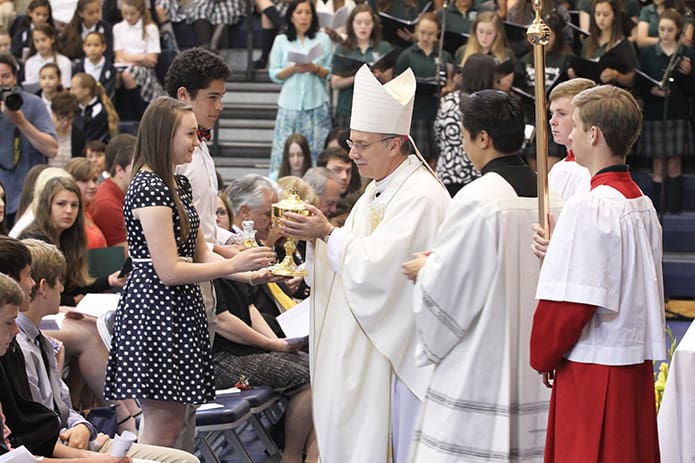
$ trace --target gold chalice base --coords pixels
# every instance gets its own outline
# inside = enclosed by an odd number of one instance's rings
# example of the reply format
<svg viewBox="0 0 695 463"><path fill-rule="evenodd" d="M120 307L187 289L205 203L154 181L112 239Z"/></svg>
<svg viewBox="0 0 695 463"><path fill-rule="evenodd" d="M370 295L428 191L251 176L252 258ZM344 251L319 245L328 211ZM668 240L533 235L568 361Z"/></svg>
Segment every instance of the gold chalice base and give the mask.
<svg viewBox="0 0 695 463"><path fill-rule="evenodd" d="M268 268L271 273L276 276L293 277L301 276L304 277L308 275L308 273L306 270L298 269L296 265L292 262L287 262L287 256L282 262L274 265Z"/></svg>

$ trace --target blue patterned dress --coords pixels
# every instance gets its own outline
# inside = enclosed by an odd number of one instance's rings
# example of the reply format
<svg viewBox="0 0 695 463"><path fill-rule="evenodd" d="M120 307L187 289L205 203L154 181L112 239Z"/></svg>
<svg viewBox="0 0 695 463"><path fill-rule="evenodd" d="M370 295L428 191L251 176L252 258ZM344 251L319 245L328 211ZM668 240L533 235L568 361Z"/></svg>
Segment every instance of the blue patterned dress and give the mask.
<svg viewBox="0 0 695 463"><path fill-rule="evenodd" d="M116 314L112 344L106 375L105 396L109 399L137 398L180 402L188 404L199 404L214 398L214 377L206 318L201 293L198 284L167 286L159 278L150 259L145 237L139 220L133 216L133 209L146 207L165 206L171 209L179 257L193 258L199 224L199 217L192 203L191 186L186 176L176 176L177 189L190 221L190 233L186 240L182 241L179 216L172 194L161 178L152 172L139 171L133 179L125 198L124 211L129 251L134 261L133 269L123 290Z"/></svg>

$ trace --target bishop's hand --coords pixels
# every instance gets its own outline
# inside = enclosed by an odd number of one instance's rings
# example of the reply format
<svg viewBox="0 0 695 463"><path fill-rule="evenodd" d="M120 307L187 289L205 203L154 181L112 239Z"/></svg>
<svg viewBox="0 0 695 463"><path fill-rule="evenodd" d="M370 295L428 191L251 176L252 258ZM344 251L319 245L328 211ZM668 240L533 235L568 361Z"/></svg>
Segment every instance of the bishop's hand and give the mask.
<svg viewBox="0 0 695 463"><path fill-rule="evenodd" d="M328 235L334 227L320 210L311 204L306 204L306 209L311 215L303 215L291 212L285 212L279 220L279 229L283 235L301 240L312 240L317 238L321 238Z"/></svg>

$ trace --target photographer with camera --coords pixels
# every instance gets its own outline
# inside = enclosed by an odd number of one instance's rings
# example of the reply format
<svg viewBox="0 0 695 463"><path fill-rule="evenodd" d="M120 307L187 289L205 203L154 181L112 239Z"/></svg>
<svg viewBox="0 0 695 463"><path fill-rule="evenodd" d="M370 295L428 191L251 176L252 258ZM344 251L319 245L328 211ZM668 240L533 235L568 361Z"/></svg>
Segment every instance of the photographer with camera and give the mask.
<svg viewBox="0 0 695 463"><path fill-rule="evenodd" d="M18 88L16 76L18 67L14 57L3 52L0 57L0 183L5 184L7 201L6 208L7 225L12 226L25 176L32 166L46 163L46 159L55 157L58 149L55 127L45 106L41 99Z"/></svg>

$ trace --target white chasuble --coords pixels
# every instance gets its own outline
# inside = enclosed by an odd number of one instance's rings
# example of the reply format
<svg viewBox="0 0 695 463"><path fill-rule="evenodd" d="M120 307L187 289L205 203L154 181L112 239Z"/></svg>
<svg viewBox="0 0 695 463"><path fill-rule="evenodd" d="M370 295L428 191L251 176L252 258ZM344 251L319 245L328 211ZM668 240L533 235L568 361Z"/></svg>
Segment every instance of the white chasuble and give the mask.
<svg viewBox="0 0 695 463"><path fill-rule="evenodd" d="M419 363L436 365L422 410L420 422L411 453L411 461L421 463L446 462L483 462L542 461L550 391L542 384L540 375L529 366L529 344L533 313L536 303L534 295L539 271L539 261L531 252L532 224L538 222L538 199L519 197L511 185L499 175L491 172L464 187L455 197L425 266L418 275L415 300ZM550 200L553 212L557 216L561 199L553 195Z"/></svg>
<svg viewBox="0 0 695 463"><path fill-rule="evenodd" d="M412 253L430 249L435 232L443 219L450 200L447 192L414 156L409 156L383 183L385 187L378 196L375 183L370 183L348 217L342 231L339 272L335 273L329 262L326 244L317 239L314 261L310 347L314 422L322 463L386 463L389 458L389 446L392 380L396 377L422 401L432 372L432 367L417 368L415 364L415 334L413 304L414 285L402 274L401 263L412 258Z"/></svg>

